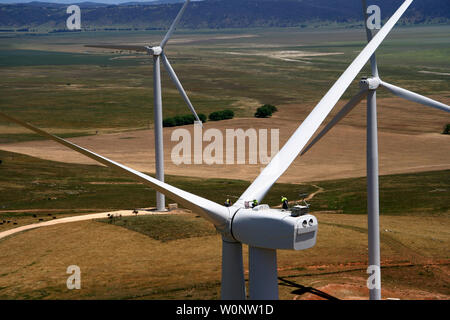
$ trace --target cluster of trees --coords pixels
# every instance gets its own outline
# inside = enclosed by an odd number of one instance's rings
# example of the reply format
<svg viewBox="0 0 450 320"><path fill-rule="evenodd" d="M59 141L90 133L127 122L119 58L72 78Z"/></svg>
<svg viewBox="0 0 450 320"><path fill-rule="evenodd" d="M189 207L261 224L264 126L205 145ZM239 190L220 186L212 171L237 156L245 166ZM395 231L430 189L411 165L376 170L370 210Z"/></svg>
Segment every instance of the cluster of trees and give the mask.
<svg viewBox="0 0 450 320"><path fill-rule="evenodd" d="M226 109L227 110L212 112L209 116L209 120L212 121L217 121L231 119L234 117L234 113L232 110Z"/></svg>
<svg viewBox="0 0 450 320"><path fill-rule="evenodd" d="M193 124L196 119L193 114L190 114L186 115L182 115L166 118L163 121L163 127L171 127L187 125ZM206 122L207 117L203 114L198 114L199 119L203 122Z"/></svg>
<svg viewBox="0 0 450 320"><path fill-rule="evenodd" d="M186 115L180 115L172 117L166 118L163 121L163 127L171 127L187 125L194 124L195 120L195 116L191 114ZM213 112L208 117L210 121L217 121L231 119L234 117L234 111L226 109L228 110L225 110ZM199 119L203 122L207 121L206 115L202 114L198 114Z"/></svg>
<svg viewBox="0 0 450 320"><path fill-rule="evenodd" d="M268 104L267 104L258 108L255 114L255 117L260 118L266 118L271 117L273 113L278 111L278 110L275 106Z"/></svg>

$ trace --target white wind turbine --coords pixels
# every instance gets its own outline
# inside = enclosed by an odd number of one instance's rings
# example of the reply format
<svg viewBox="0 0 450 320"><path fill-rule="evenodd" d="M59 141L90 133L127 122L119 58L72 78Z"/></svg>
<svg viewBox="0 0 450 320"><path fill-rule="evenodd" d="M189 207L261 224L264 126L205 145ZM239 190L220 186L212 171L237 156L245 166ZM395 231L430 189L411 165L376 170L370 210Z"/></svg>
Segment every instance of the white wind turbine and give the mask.
<svg viewBox="0 0 450 320"><path fill-rule="evenodd" d="M371 300L381 300L381 278L380 245L379 216L379 194L378 151L377 114L376 91L379 87L385 88L394 94L407 100L445 111L450 112L449 106L431 99L382 81L379 76L377 61L374 53L370 59L371 63L372 77L368 78L363 78L360 82L360 92L350 100L318 135L313 140L304 150L301 155L305 154L316 143L330 130L362 101L367 96L367 184L368 230L369 266L374 267L376 285L369 291ZM366 0L362 0L365 19L367 22L367 9ZM366 30L368 41L372 40L373 36L371 31L366 25Z"/></svg>
<svg viewBox="0 0 450 320"><path fill-rule="evenodd" d="M222 282L221 295L222 299L246 299L242 251L242 244L249 245L249 293L251 299L278 299L277 262L276 249L303 250L315 245L318 227L317 219L311 215L296 216L288 211L271 209L266 205L261 205L251 209L247 207L247 203L255 199L260 202L280 176L284 173L306 145L361 70L409 6L413 0L406 0L385 25L361 52L299 127L279 152L233 206L228 208L170 185L78 146L70 142L50 134L22 121L1 113L0 116L8 120L12 121L101 163L122 172L162 193L211 222L222 235Z"/></svg>
<svg viewBox="0 0 450 320"><path fill-rule="evenodd" d="M179 79L164 52L164 49L185 11L190 0L186 0L161 43L157 46L114 45L86 45L86 47L126 50L147 52L148 54L153 56L153 74L154 108L154 125L155 147L155 156L156 178L160 181L164 182L164 159L163 136L162 96L161 83L161 75L160 64L162 60L166 70L177 88L180 94L200 125L202 123L197 114L192 104ZM156 192L156 211L165 211L165 198L164 193Z"/></svg>

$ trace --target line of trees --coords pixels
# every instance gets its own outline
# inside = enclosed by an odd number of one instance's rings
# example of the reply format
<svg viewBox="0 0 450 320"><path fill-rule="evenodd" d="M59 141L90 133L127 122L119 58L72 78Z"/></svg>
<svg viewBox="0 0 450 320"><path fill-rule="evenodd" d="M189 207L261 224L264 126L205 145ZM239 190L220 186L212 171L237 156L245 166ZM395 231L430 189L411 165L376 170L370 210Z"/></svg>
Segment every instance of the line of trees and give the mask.
<svg viewBox="0 0 450 320"><path fill-rule="evenodd" d="M172 117L166 118L163 121L163 127L171 127L187 125L193 124L196 119L193 114L189 114L187 115L180 115ZM203 122L206 122L207 118L204 114L198 114L199 119Z"/></svg>
<svg viewBox="0 0 450 320"><path fill-rule="evenodd" d="M191 114L185 115L178 115L173 117L165 118L163 121L163 127L173 127L178 126L189 125L194 124L195 120L195 116ZM210 121L218 121L222 120L233 119L235 114L232 110L227 109L225 110L212 112L208 117ZM198 114L199 118L203 123L207 121L206 115L202 114Z"/></svg>
<svg viewBox="0 0 450 320"><path fill-rule="evenodd" d="M163 127L173 127L178 126L189 125L194 124L195 120L195 116L191 114L185 115L178 115L173 117L165 118L163 121ZM211 113L208 117L209 121L219 121L224 120L233 119L235 115L234 111L228 109L224 109L226 110L216 111ZM270 104L265 104L257 109L256 113L253 115L257 118L267 118L271 117L274 113L278 111L277 107ZM202 122L206 122L207 118L204 114L197 114Z"/></svg>

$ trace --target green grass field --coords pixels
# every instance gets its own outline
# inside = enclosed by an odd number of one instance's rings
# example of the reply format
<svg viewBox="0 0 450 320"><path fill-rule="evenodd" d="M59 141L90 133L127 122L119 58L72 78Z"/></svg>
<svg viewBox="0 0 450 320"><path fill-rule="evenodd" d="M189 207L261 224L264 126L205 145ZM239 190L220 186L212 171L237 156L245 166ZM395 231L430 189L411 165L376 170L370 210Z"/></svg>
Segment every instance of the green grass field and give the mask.
<svg viewBox="0 0 450 320"><path fill-rule="evenodd" d="M7 218L32 215L32 213L8 213L8 210L25 210L35 209L43 215L50 209L63 209L67 212L102 211L148 207L155 205L155 192L149 188L125 177L107 168L93 165L81 165L67 164L43 160L8 152L0 151L0 158L3 162L0 166L0 211L4 212L0 217ZM447 216L450 211L450 200L447 193L450 188L450 170L442 171L386 176L380 178L380 209L382 215L405 215ZM325 181L298 185L286 184L276 184L263 201L273 206L279 205L281 196L285 194L291 201L299 199L299 193L311 193L322 187L324 192L318 193L311 203L313 211L331 211L349 214L366 214L366 201L365 178ZM165 181L180 188L222 204L228 197L232 200L241 195L249 184L245 181L236 180L206 179L170 176Z"/></svg>
<svg viewBox="0 0 450 320"><path fill-rule="evenodd" d="M42 127L52 128L57 132L70 129L83 133L106 129L117 130L147 128L153 122L152 103L152 65L148 56L125 52L94 53L82 45L97 43L153 43L160 40L160 32L97 32L32 36L22 35L0 37L0 68L2 75L0 82L0 109ZM228 108L234 110L238 117L252 116L258 104L316 103L364 46L365 36L363 30L348 29L328 30L305 30L288 28L284 29L255 29L215 31L178 32L175 38L191 41L184 44L174 42L166 49L172 63L189 94L198 112L208 114L213 111ZM384 79L422 94L437 94L448 95L450 89L447 75L424 73L419 71L449 73L450 42L447 36L450 30L449 26L429 26L425 27L407 27L395 29L378 51L380 71ZM164 116L172 116L186 113L187 109L167 75L163 73ZM337 55L302 58L286 61L269 57L280 52L292 50L325 53L342 53ZM7 142L24 140L27 136L17 133L17 138L0 130L0 138ZM356 87L346 93L346 97L353 95ZM367 67L360 75L367 75ZM246 38L231 38L240 36L251 36ZM277 47L266 45L275 42ZM379 93L383 98L387 93Z"/></svg>
<svg viewBox="0 0 450 320"><path fill-rule="evenodd" d="M213 226L213 225L198 216L186 215L166 215L162 216L154 215L152 216L120 217L119 218L101 219L100 222L108 223L141 233L155 240L164 242L195 237L203 237L217 234L217 232Z"/></svg>
<svg viewBox="0 0 450 320"><path fill-rule="evenodd" d="M128 209L155 206L155 191L139 183L136 183L105 167L84 165L72 165L42 160L22 155L0 151L0 159L4 160L0 167L0 191L0 210L40 209L44 212L49 209L69 209L75 212L81 208L100 210ZM244 181L235 180L205 179L168 176L166 181L184 190L188 190L219 203L223 203L227 197L239 196L249 184ZM312 192L317 189L310 185L298 185L293 188L288 184L279 184L274 187L266 199L269 203L279 205L281 193L295 200L300 192ZM13 217L18 214L3 213L0 217ZM26 213L29 217L32 213Z"/></svg>

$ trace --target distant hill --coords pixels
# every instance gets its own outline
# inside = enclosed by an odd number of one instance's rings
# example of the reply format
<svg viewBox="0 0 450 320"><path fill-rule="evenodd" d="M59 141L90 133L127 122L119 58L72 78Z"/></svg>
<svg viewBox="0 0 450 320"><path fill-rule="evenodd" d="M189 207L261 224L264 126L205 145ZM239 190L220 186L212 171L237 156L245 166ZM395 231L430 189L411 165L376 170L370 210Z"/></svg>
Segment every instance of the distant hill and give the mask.
<svg viewBox="0 0 450 320"><path fill-rule="evenodd" d="M186 1L184 0L153 0L155 1L137 2L124 2L119 5L154 5L167 4L182 3Z"/></svg>
<svg viewBox="0 0 450 320"><path fill-rule="evenodd" d="M67 4L80 4L80 3L84 4L91 3L99 5L108 5L131 4L140 4L153 5L157 4L176 3L184 2L184 0L159 0L137 1L115 0L97 0L97 2L92 2L80 0L52 0L42 1L38 0L34 1L26 0L0 0L0 4L6 4L33 3L62 4L66 5ZM195 1L202 1L200 0L192 0Z"/></svg>
<svg viewBox="0 0 450 320"><path fill-rule="evenodd" d="M258 27L297 27L319 22L358 23L362 21L361 0L206 0L191 3L180 25L183 28L235 28ZM180 3L170 4L156 4L152 2L145 4L132 2L119 5L108 5L89 2L80 4L82 11L82 26L85 30L94 29L114 28L159 29L168 27L180 8ZM34 28L58 29L64 30L67 17L65 10L67 4L44 3L35 2L24 4L0 4L0 29ZM415 0L400 23L407 24L442 23L450 23L450 0ZM369 0L369 4L378 4L382 9L382 16L385 20L399 7L403 0L382 1L378 0ZM181 0L160 0L164 2L184 2Z"/></svg>

